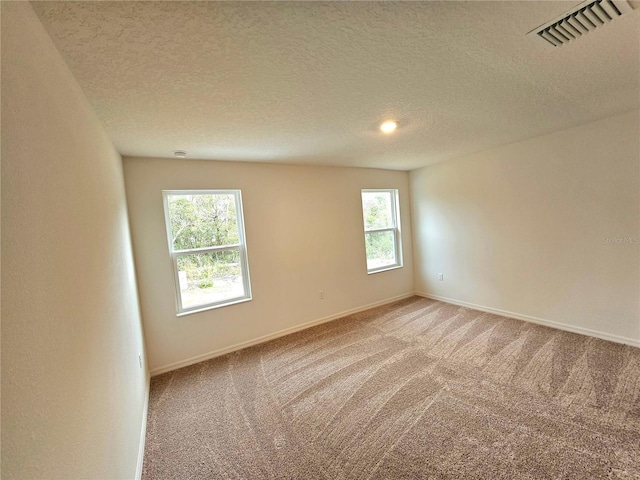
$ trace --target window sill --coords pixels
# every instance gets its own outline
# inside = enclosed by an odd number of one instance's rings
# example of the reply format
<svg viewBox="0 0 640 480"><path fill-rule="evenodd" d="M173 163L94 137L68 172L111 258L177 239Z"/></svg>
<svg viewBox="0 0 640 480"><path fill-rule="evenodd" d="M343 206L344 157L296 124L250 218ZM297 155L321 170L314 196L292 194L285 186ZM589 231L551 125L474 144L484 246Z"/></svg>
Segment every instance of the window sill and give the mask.
<svg viewBox="0 0 640 480"><path fill-rule="evenodd" d="M390 265L392 266L388 266L382 267L378 269L372 270L368 270L367 273L369 275L388 271L398 269L403 267L403 265Z"/></svg>
<svg viewBox="0 0 640 480"><path fill-rule="evenodd" d="M252 296L244 298L236 299L225 303L210 305L203 306L192 310L184 311L177 313L176 316L179 317L185 316L210 310L226 307L234 305L251 301Z"/></svg>

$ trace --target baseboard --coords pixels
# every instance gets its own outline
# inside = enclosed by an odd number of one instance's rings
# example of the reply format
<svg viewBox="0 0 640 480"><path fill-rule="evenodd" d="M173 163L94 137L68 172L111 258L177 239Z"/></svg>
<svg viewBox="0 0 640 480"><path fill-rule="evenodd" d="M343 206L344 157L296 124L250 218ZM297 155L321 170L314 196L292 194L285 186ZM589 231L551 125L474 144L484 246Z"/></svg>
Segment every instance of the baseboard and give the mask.
<svg viewBox="0 0 640 480"><path fill-rule="evenodd" d="M348 310L332 315L311 321L243 342L227 347L196 356L177 362L160 367L155 368L150 371L151 376L155 376L220 356L245 348L259 344L297 332L318 325L369 309L391 303L414 296L414 292L404 294L389 298L373 303Z"/></svg>
<svg viewBox="0 0 640 480"><path fill-rule="evenodd" d="M137 480L141 480L144 460L145 445L146 439L146 432L148 412L149 403L150 385L150 379L151 378L147 377L146 382L146 389L144 397L144 401L142 421L138 455L136 471L135 478Z"/></svg>
<svg viewBox="0 0 640 480"><path fill-rule="evenodd" d="M640 347L640 340L630 338L599 331L535 317L472 303L422 292L415 292L415 295L469 308L499 315L506 317L538 324L554 328L597 338L636 347Z"/></svg>

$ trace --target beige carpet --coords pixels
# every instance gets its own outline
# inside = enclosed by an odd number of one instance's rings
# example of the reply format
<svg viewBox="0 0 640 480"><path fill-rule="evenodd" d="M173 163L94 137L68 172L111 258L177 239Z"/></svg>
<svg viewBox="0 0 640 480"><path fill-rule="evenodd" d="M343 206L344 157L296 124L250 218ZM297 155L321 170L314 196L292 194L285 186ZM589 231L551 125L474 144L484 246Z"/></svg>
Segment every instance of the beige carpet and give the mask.
<svg viewBox="0 0 640 480"><path fill-rule="evenodd" d="M152 378L143 479L288 479L549 479L640 478L640 349L620 345L426 299L416 297L354 315L252 348Z"/></svg>

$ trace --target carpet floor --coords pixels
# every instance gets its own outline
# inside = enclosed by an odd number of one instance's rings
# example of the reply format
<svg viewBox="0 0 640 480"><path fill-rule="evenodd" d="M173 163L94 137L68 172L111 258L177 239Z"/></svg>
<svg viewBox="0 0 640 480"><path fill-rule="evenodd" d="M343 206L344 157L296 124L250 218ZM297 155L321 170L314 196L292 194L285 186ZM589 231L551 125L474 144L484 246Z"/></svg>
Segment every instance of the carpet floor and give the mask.
<svg viewBox="0 0 640 480"><path fill-rule="evenodd" d="M543 479L640 478L640 349L587 337L419 297L415 297L353 315L253 347L152 378L143 479Z"/></svg>

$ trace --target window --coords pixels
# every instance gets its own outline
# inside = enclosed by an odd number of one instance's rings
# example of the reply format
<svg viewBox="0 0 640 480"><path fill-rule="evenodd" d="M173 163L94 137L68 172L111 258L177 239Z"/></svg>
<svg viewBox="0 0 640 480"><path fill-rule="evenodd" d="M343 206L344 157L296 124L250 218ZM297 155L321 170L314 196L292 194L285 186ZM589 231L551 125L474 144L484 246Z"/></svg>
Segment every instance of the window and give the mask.
<svg viewBox="0 0 640 480"><path fill-rule="evenodd" d="M362 190L362 199L367 269L368 273L374 273L395 268L402 267L402 263L398 195L398 191L394 189L387 189L383 190Z"/></svg>
<svg viewBox="0 0 640 480"><path fill-rule="evenodd" d="M221 190L199 191L163 191L164 204L169 250L174 270L178 314L184 314L211 308L218 307L251 299L249 275L244 230L241 194L239 190Z"/></svg>

